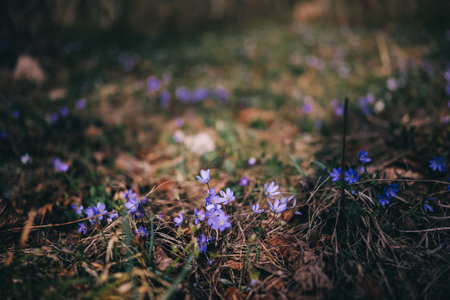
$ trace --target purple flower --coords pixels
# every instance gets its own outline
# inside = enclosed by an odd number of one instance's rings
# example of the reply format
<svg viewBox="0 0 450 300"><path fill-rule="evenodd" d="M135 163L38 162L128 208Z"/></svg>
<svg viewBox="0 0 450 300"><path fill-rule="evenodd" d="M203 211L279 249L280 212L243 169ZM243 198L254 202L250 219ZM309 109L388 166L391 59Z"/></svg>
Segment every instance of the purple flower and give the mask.
<svg viewBox="0 0 450 300"><path fill-rule="evenodd" d="M76 211L74 212L78 215L82 215L82 213L84 209L84 208L82 204L80 207L78 207L73 204L70 206Z"/></svg>
<svg viewBox="0 0 450 300"><path fill-rule="evenodd" d="M305 103L302 107L302 112L305 114L310 114L312 111L312 103Z"/></svg>
<svg viewBox="0 0 450 300"><path fill-rule="evenodd" d="M424 210L426 213L429 212L433 213L434 211L434 210L428 203L424 203L423 206Z"/></svg>
<svg viewBox="0 0 450 300"><path fill-rule="evenodd" d="M208 90L203 88L196 88L192 93L192 99L195 103L196 102L202 101L208 98Z"/></svg>
<svg viewBox="0 0 450 300"><path fill-rule="evenodd" d="M214 230L224 231L226 229L231 227L231 223L228 221L229 217L223 211L219 211L219 213L213 217L211 228Z"/></svg>
<svg viewBox="0 0 450 300"><path fill-rule="evenodd" d="M434 171L445 172L446 169L443 157L434 156L432 160L429 160L429 167Z"/></svg>
<svg viewBox="0 0 450 300"><path fill-rule="evenodd" d="M53 164L52 162L55 171L58 172L67 172L69 168L69 165L62 162L59 158L55 158L54 160L53 158Z"/></svg>
<svg viewBox="0 0 450 300"><path fill-rule="evenodd" d="M390 204L390 198L385 194L381 194L383 195L378 195L378 202L384 207L386 205Z"/></svg>
<svg viewBox="0 0 450 300"><path fill-rule="evenodd" d="M220 191L220 193L221 197L217 200L220 201L217 203L222 203L225 205L226 205L235 200L235 197L233 192L229 187L228 189L227 187L226 192Z"/></svg>
<svg viewBox="0 0 450 300"><path fill-rule="evenodd" d="M256 162L256 158L252 157L248 160L248 164L251 166L253 166Z"/></svg>
<svg viewBox="0 0 450 300"><path fill-rule="evenodd" d="M223 87L219 87L215 89L215 94L217 98L220 102L225 102L229 97L229 93L227 89Z"/></svg>
<svg viewBox="0 0 450 300"><path fill-rule="evenodd" d="M105 204L104 204L100 202L98 202L96 208L97 206L98 214L106 214L108 212L105 208ZM100 220L104 219L103 218L103 216L101 215L97 218Z"/></svg>
<svg viewBox="0 0 450 300"><path fill-rule="evenodd" d="M277 214L282 212L287 209L287 204L285 201L284 203L279 200L280 199L275 199L274 203L272 204L269 200L268 202L269 206L272 211L273 212Z"/></svg>
<svg viewBox="0 0 450 300"><path fill-rule="evenodd" d="M187 88L182 86L183 87L178 87L176 90L176 98L183 103L186 103L190 101L191 99L191 94Z"/></svg>
<svg viewBox="0 0 450 300"><path fill-rule="evenodd" d="M370 162L371 160L372 159L367 157L368 153L368 151L362 150L358 153L358 157L360 161L364 164L366 164Z"/></svg>
<svg viewBox="0 0 450 300"><path fill-rule="evenodd" d="M256 204L252 205L254 204L251 204L251 207L254 213L257 214L264 212L264 209L260 208L259 204L257 202Z"/></svg>
<svg viewBox="0 0 450 300"><path fill-rule="evenodd" d="M347 184L352 184L357 182L359 178L355 170L351 168L350 168L343 174L345 175L344 180L349 183Z"/></svg>
<svg viewBox="0 0 450 300"><path fill-rule="evenodd" d="M316 129L321 129L323 124L322 125L322 121L318 119L316 120L314 125Z"/></svg>
<svg viewBox="0 0 450 300"><path fill-rule="evenodd" d="M76 103L75 109L76 108L78 110L83 110L86 106L86 99L84 98L79 99Z"/></svg>
<svg viewBox="0 0 450 300"><path fill-rule="evenodd" d="M96 218L92 218L97 215L98 215L98 211L96 207L92 206L85 209L85 212L88 218L90 218L91 219L89 221L93 224L97 222Z"/></svg>
<svg viewBox="0 0 450 300"><path fill-rule="evenodd" d="M160 83L159 79L153 76L147 79L147 87L149 92L151 93L155 92L159 89L161 84Z"/></svg>
<svg viewBox="0 0 450 300"><path fill-rule="evenodd" d="M175 217L174 220L176 226L178 226L182 225L184 221L184 217L182 213L179 213L179 217Z"/></svg>
<svg viewBox="0 0 450 300"><path fill-rule="evenodd" d="M339 101L337 99L333 99L331 102L331 106L333 107L335 115L338 116L343 116L344 112L344 105L339 104Z"/></svg>
<svg viewBox="0 0 450 300"><path fill-rule="evenodd" d="M399 191L397 187L398 186L397 183L387 185L384 189L385 195L390 198L392 197L396 197L397 194L395 194Z"/></svg>
<svg viewBox="0 0 450 300"><path fill-rule="evenodd" d="M206 253L207 249L207 242L208 242L204 234L201 234L201 237L197 237L197 239L199 247L199 252L202 253Z"/></svg>
<svg viewBox="0 0 450 300"><path fill-rule="evenodd" d="M215 188L212 188L206 192L207 196L205 202L205 206L206 208L209 204L213 204L216 203L219 197L219 196L216 195L216 191Z"/></svg>
<svg viewBox="0 0 450 300"><path fill-rule="evenodd" d="M59 113L62 117L64 117L68 116L69 112L69 110L67 106L64 106L60 108Z"/></svg>
<svg viewBox="0 0 450 300"><path fill-rule="evenodd" d="M292 195L292 196L288 198L282 197L280 200L280 201L282 204L286 204L294 198L294 195ZM294 199L294 202L296 202L296 199ZM295 204L294 205L295 207Z"/></svg>
<svg viewBox="0 0 450 300"><path fill-rule="evenodd" d="M205 219L205 215L204 210L197 211L199 210L195 209L194 210L194 222L196 226L199 222L200 221L204 221Z"/></svg>
<svg viewBox="0 0 450 300"><path fill-rule="evenodd" d="M177 118L175 121L175 125L176 127L180 127L183 126L184 120L181 118Z"/></svg>
<svg viewBox="0 0 450 300"><path fill-rule="evenodd" d="M340 179L341 171L342 171L340 167L336 168L333 168L332 172L330 174L331 177L333 182L338 181Z"/></svg>
<svg viewBox="0 0 450 300"><path fill-rule="evenodd" d="M387 86L390 91L394 91L398 89L398 84L396 79L394 78L389 78L387 81Z"/></svg>
<svg viewBox="0 0 450 300"><path fill-rule="evenodd" d="M245 186L247 185L249 181L247 177L245 177L245 176L241 178L240 183L241 186Z"/></svg>
<svg viewBox="0 0 450 300"><path fill-rule="evenodd" d="M58 121L60 116L59 115L57 112L54 112L47 116L48 122L53 123L54 123Z"/></svg>
<svg viewBox="0 0 450 300"><path fill-rule="evenodd" d="M170 96L170 92L169 92L166 90L165 90L160 93L160 103L163 108L167 108L169 106Z"/></svg>
<svg viewBox="0 0 450 300"><path fill-rule="evenodd" d="M209 182L210 178L210 171L209 169L207 170L201 170L200 172L200 176L196 176L197 180L202 183L207 184Z"/></svg>
<svg viewBox="0 0 450 300"><path fill-rule="evenodd" d="M149 234L148 229L143 227L144 226L140 226L138 227L140 228L136 229L136 233L138 233L141 237L148 236Z"/></svg>
<svg viewBox="0 0 450 300"><path fill-rule="evenodd" d="M20 158L22 159L20 159L22 164L27 164L32 163L32 159L30 155L27 153L25 154Z"/></svg>
<svg viewBox="0 0 450 300"><path fill-rule="evenodd" d="M78 232L84 235L86 234L88 229L84 223L80 223L79 222L78 227L79 225Z"/></svg>
<svg viewBox="0 0 450 300"><path fill-rule="evenodd" d="M219 215L220 212L222 212L220 204L209 204L206 208L206 212L205 214L208 219L207 223L208 223L209 226L211 226L214 220L214 217Z"/></svg>
<svg viewBox="0 0 450 300"><path fill-rule="evenodd" d="M107 222L110 223L116 218L118 218L118 213L114 210L113 209L109 215L108 214Z"/></svg>
<svg viewBox="0 0 450 300"><path fill-rule="evenodd" d="M368 100L366 98L362 97L360 97L358 103L360 108L362 112L362 113L366 115L370 113L369 104Z"/></svg>
<svg viewBox="0 0 450 300"><path fill-rule="evenodd" d="M272 199L274 199L275 196L280 194L280 192L278 190L279 186L275 186L275 182L271 182L268 187L267 184L264 184L264 188L266 196Z"/></svg>
<svg viewBox="0 0 450 300"><path fill-rule="evenodd" d="M2 131L1 133L1 137L4 141L5 140L8 138L8 133L6 131Z"/></svg>

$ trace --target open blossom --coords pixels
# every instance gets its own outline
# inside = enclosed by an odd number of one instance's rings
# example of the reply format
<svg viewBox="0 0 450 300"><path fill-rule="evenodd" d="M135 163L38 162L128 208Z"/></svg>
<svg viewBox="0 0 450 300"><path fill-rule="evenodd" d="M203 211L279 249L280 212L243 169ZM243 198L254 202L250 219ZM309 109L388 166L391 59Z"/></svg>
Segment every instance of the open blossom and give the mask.
<svg viewBox="0 0 450 300"><path fill-rule="evenodd" d="M71 207L74 209L76 214L78 215L82 215L82 213L84 209L83 205L82 205L79 207L75 206L77 205L72 204Z"/></svg>
<svg viewBox="0 0 450 300"><path fill-rule="evenodd" d="M287 203L286 204L295 197L294 196L293 194L292 196L288 198L282 197L280 200L281 203L283 204Z"/></svg>
<svg viewBox="0 0 450 300"><path fill-rule="evenodd" d="M148 236L149 234L148 229L142 226L138 226L140 227L136 229L136 233L138 233L141 237Z"/></svg>
<svg viewBox="0 0 450 300"><path fill-rule="evenodd" d="M98 202L97 205L98 214L103 214L107 213L107 210L105 208L105 204ZM103 216L101 215L97 218L100 220L104 219L103 218Z"/></svg>
<svg viewBox="0 0 450 300"><path fill-rule="evenodd" d="M31 156L27 153L23 155L20 160L21 160L22 164L28 164L32 162L32 160Z"/></svg>
<svg viewBox="0 0 450 300"><path fill-rule="evenodd" d="M264 212L264 209L260 208L259 204L258 203L256 204L251 204L251 207L254 213L257 214Z"/></svg>
<svg viewBox="0 0 450 300"><path fill-rule="evenodd" d="M116 218L118 218L118 214L115 210L111 210L113 211L108 215L107 222L110 223Z"/></svg>
<svg viewBox="0 0 450 300"><path fill-rule="evenodd" d="M204 234L201 234L201 237L197 237L197 239L199 247L199 252L201 253L205 253L207 249L207 240Z"/></svg>
<svg viewBox="0 0 450 300"><path fill-rule="evenodd" d="M219 213L214 216L212 221L211 228L215 230L223 231L226 229L231 227L231 223L228 221L229 217L223 211L219 211Z"/></svg>
<svg viewBox="0 0 450 300"><path fill-rule="evenodd" d="M330 174L331 177L333 182L338 181L340 179L341 171L342 171L340 167L336 168L333 168L332 172Z"/></svg>
<svg viewBox="0 0 450 300"><path fill-rule="evenodd" d="M249 181L247 177L245 177L245 176L241 178L240 183L241 186L245 186L247 185Z"/></svg>
<svg viewBox="0 0 450 300"><path fill-rule="evenodd" d="M386 196L391 197L396 197L396 193L399 191L397 187L398 186L397 183L393 183L388 185L383 189L386 195Z"/></svg>
<svg viewBox="0 0 450 300"><path fill-rule="evenodd" d="M271 182L268 187L267 184L264 184L264 189L266 196L272 199L274 199L275 196L280 194L280 192L278 190L279 186L275 186L275 182Z"/></svg>
<svg viewBox="0 0 450 300"><path fill-rule="evenodd" d="M287 207L287 202L282 203L279 199L275 199L274 203L272 204L269 200L268 203L270 208L273 212L278 214L279 213L283 212Z"/></svg>
<svg viewBox="0 0 450 300"><path fill-rule="evenodd" d="M219 198L220 197L216 195L216 191L215 188L211 188L206 192L207 194L207 196L205 200L205 207L206 207L211 204L217 203Z"/></svg>
<svg viewBox="0 0 450 300"><path fill-rule="evenodd" d="M348 169L350 170L345 171L344 176L345 174L344 180L350 184L356 183L358 181L359 177L354 169L350 168Z"/></svg>
<svg viewBox="0 0 450 300"><path fill-rule="evenodd" d="M226 192L220 191L221 198L220 196L219 201L219 203L224 203L222 204L226 205L235 200L235 197L233 192L229 187L228 189L227 187Z"/></svg>
<svg viewBox="0 0 450 300"><path fill-rule="evenodd" d="M424 203L423 206L425 212L429 212L433 213L434 211L434 210L428 203Z"/></svg>
<svg viewBox="0 0 450 300"><path fill-rule="evenodd" d="M209 182L210 178L210 171L209 169L207 170L201 170L200 172L200 176L196 176L197 180L202 183L207 184Z"/></svg>
<svg viewBox="0 0 450 300"><path fill-rule="evenodd" d="M390 197L388 197L388 196L384 194L385 195L378 195L379 200L377 201L384 207L386 205L390 204Z"/></svg>
<svg viewBox="0 0 450 300"><path fill-rule="evenodd" d="M194 222L196 226L199 222L200 221L204 221L205 219L205 214L204 210L197 211L199 210L195 209L194 210Z"/></svg>
<svg viewBox="0 0 450 300"><path fill-rule="evenodd" d="M364 164L366 164L370 162L371 160L372 159L367 157L368 153L368 151L362 150L358 153L358 157L360 161Z"/></svg>
<svg viewBox="0 0 450 300"><path fill-rule="evenodd" d="M184 217L182 213L181 214L180 212L179 217L175 217L174 220L175 223L177 227L178 226L182 225L184 221Z"/></svg>
<svg viewBox="0 0 450 300"><path fill-rule="evenodd" d="M429 160L429 167L434 171L445 172L446 169L443 157L434 156L432 160Z"/></svg>
<svg viewBox="0 0 450 300"><path fill-rule="evenodd" d="M84 223L80 223L79 222L78 227L79 225L78 232L84 235L86 234L88 229Z"/></svg>

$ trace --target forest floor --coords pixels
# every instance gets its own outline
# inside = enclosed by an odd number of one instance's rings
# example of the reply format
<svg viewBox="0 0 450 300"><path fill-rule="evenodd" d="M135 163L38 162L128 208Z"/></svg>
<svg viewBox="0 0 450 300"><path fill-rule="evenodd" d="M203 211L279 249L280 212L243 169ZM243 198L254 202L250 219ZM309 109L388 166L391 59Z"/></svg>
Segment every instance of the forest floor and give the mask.
<svg viewBox="0 0 450 300"><path fill-rule="evenodd" d="M450 102L449 34L409 32L405 29L389 32L322 25L269 25L237 30L207 31L197 35L179 35L149 38L123 34L108 36L74 31L55 53L39 58L46 77L40 84L13 78L12 72L0 72L1 89L0 202L0 287L1 299L125 299L210 299L444 299L450 291L450 224L449 220ZM197 223L193 209L207 211L206 192L214 187L217 192L230 187L236 199L222 207L226 219L219 231L205 220ZM211 170L207 186L196 179L201 170ZM272 195L265 186L274 181L282 194ZM136 213L127 204L138 197L141 201ZM256 214L250 205L258 203L265 212ZM275 196L286 206L274 211ZM344 162L345 181L336 171ZM10 55L8 45L0 50L0 57ZM342 155L344 126L346 134L344 159ZM185 220L176 225L180 212ZM347 111L343 99L349 98Z"/></svg>

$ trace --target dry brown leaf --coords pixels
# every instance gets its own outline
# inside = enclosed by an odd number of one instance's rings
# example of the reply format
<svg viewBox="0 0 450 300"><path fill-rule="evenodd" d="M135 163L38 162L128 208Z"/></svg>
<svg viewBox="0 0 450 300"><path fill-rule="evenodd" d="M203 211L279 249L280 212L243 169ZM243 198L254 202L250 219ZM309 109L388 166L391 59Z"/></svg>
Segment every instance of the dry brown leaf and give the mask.
<svg viewBox="0 0 450 300"><path fill-rule="evenodd" d="M155 265L158 270L163 271L169 267L173 261L171 258L169 258L162 248L160 246L156 245L155 247L154 254L154 261Z"/></svg>
<svg viewBox="0 0 450 300"><path fill-rule="evenodd" d="M232 269L239 270L243 269L244 265L243 262L233 261L235 260L230 260L228 261L227 261L225 265L224 266L224 267L228 267Z"/></svg>
<svg viewBox="0 0 450 300"><path fill-rule="evenodd" d="M227 288L224 295L226 300L241 300L246 298L246 295L235 287L230 286L230 287Z"/></svg>
<svg viewBox="0 0 450 300"><path fill-rule="evenodd" d="M266 111L255 108L247 108L241 110L237 118L238 121L246 124L250 124L255 121L260 120L264 122L269 125L273 123L275 119L275 113L271 111Z"/></svg>
<svg viewBox="0 0 450 300"><path fill-rule="evenodd" d="M25 79L35 83L40 84L44 82L46 78L45 74L38 61L34 58L28 55L21 55L18 59L17 63L13 72L13 77L16 79Z"/></svg>

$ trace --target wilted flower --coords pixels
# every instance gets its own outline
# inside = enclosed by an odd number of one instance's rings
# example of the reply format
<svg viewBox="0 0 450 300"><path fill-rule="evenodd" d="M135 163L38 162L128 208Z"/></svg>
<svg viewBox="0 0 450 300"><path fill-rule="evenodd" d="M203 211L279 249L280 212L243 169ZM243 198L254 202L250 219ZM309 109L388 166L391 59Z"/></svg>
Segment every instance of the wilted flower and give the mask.
<svg viewBox="0 0 450 300"><path fill-rule="evenodd" d="M268 187L267 184L264 184L264 189L266 196L272 199L274 199L275 196L280 194L280 192L278 190L279 186L275 186L275 182L271 182Z"/></svg>
<svg viewBox="0 0 450 300"><path fill-rule="evenodd" d="M201 170L200 172L200 176L196 176L197 180L202 183L207 184L209 182L210 178L210 171L209 169L207 170Z"/></svg>

